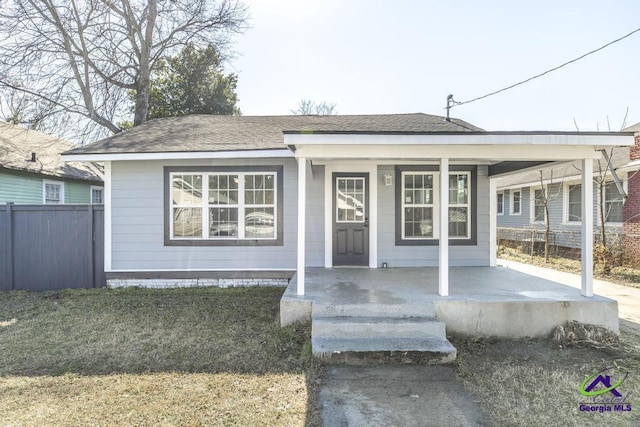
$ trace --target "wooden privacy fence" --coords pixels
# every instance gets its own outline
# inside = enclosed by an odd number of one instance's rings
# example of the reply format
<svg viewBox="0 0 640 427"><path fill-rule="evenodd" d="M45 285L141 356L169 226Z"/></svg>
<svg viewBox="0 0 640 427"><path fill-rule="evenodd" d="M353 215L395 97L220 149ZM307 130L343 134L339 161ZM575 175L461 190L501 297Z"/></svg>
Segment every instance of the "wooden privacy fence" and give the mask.
<svg viewBox="0 0 640 427"><path fill-rule="evenodd" d="M10 203L5 205L0 205L0 290L55 290L67 288L90 288L105 286L104 261L104 210L102 205L15 205Z"/></svg>

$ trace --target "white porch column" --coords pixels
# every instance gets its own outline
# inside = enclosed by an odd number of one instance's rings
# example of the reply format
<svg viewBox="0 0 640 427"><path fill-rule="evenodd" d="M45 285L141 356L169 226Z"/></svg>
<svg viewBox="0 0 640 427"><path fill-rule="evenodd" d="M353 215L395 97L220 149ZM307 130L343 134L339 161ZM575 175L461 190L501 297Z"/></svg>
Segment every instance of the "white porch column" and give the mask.
<svg viewBox="0 0 640 427"><path fill-rule="evenodd" d="M298 158L298 216L297 220L298 224L298 231L297 236L298 240L297 249L297 295L304 295L305 287L305 251L306 229L306 158Z"/></svg>
<svg viewBox="0 0 640 427"><path fill-rule="evenodd" d="M449 158L442 158L440 161L440 184L439 229L439 296L449 296L449 236L448 232L449 228Z"/></svg>
<svg viewBox="0 0 640 427"><path fill-rule="evenodd" d="M581 292L583 296L589 297L593 296L593 206L594 201L593 192L593 159L583 159L582 164L582 208L581 253L581 270L582 275L581 286Z"/></svg>
<svg viewBox="0 0 640 427"><path fill-rule="evenodd" d="M489 179L489 185L490 221L490 236L489 234L490 242L490 256L489 261L490 267L497 267L497 199L497 184L496 179Z"/></svg>

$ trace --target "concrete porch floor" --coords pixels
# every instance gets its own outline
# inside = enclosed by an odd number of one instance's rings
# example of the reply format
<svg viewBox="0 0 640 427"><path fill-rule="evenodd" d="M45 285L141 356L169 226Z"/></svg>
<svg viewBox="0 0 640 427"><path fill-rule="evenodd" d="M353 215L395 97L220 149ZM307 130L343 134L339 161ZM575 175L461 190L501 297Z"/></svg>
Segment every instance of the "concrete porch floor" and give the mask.
<svg viewBox="0 0 640 427"><path fill-rule="evenodd" d="M438 296L438 268L399 268L379 269L357 268L310 268L306 270L305 296L296 295L296 275L292 279L281 300L281 325L311 320L314 306L339 307L346 316L351 312L361 314L390 313L411 317L415 311L433 310L436 319L445 323L447 335L492 336L516 338L546 336L557 326L572 320L608 327L617 333L619 329L617 301L600 296L582 297L579 289L557 282L501 267L450 267L449 297Z"/></svg>

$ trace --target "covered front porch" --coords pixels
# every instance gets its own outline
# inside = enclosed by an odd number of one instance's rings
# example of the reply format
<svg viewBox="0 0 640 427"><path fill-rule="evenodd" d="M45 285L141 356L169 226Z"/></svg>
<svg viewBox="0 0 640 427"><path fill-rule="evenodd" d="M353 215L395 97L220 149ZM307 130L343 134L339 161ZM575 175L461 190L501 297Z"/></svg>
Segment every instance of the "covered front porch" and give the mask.
<svg viewBox="0 0 640 427"><path fill-rule="evenodd" d="M379 269L357 268L306 268L306 295L297 295L296 275L291 281L281 300L281 323L285 325L318 317L363 317L402 318L429 317L445 324L447 335L458 335L519 338L548 336L554 328L571 320L604 326L618 333L618 308L615 300L595 295L589 297L582 295L581 290L563 283L544 279L502 267L449 267L450 294L446 297L438 296L439 274L437 267L420 268L395 268Z"/></svg>

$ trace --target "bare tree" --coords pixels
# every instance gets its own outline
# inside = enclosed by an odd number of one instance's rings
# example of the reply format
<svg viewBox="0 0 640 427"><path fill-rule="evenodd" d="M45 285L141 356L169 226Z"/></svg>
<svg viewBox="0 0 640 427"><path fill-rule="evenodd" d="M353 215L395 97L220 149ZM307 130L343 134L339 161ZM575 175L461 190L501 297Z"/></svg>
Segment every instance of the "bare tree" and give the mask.
<svg viewBox="0 0 640 427"><path fill-rule="evenodd" d="M198 46L214 43L219 50L224 52L232 35L244 31L248 14L245 7L239 0L7 0L0 11L0 86L16 90L45 101L62 111L79 116L91 122L104 134L105 130L115 133L121 131L116 123L129 113L128 94L132 92L134 101L134 126L146 121L149 103L149 89L152 70L162 57L174 53L187 44Z"/></svg>
<svg viewBox="0 0 640 427"><path fill-rule="evenodd" d="M336 105L335 103L326 101L318 102L306 99L301 99L296 110L291 110L291 113L297 115L337 115Z"/></svg>
<svg viewBox="0 0 640 427"><path fill-rule="evenodd" d="M545 262L549 262L550 250L550 220L549 207L550 203L558 198L561 192L559 187L556 192L552 193L550 191L553 186L553 170L550 171L550 177L549 184L545 186L542 169L539 171L540 177L540 184L541 188L538 190L534 190L534 220L538 220L539 215L536 211L536 206L541 205L543 209L544 225L544 246Z"/></svg>

